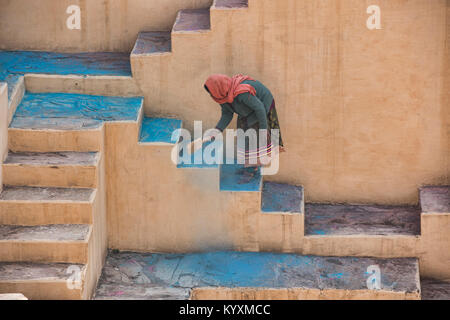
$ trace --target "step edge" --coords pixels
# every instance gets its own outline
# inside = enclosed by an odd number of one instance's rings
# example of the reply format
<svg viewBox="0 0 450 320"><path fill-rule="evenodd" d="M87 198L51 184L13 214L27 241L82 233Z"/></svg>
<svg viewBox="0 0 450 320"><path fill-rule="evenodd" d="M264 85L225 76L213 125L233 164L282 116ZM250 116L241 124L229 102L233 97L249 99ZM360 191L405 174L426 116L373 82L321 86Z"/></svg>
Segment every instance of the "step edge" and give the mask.
<svg viewBox="0 0 450 320"><path fill-rule="evenodd" d="M53 277L44 277L29 279L3 279L5 280L0 279L0 284L11 283L27 283L31 282L36 283L59 283L66 282L70 276L71 275L67 275L67 278ZM78 264L66 263L68 268L69 267L74 265L79 266L80 266L82 270L83 275L87 269L87 264ZM53 263L30 263L33 264L50 265ZM9 262L5 262L5 264L9 264ZM27 268L30 270L33 268Z"/></svg>
<svg viewBox="0 0 450 320"><path fill-rule="evenodd" d="M37 73L25 73L24 76L26 81L26 78L51 78L56 79L60 78L65 79L85 79L112 80L133 80L135 79L131 76L133 75L128 76L122 75L90 75L70 74L66 74L62 75L57 74Z"/></svg>
<svg viewBox="0 0 450 320"><path fill-rule="evenodd" d="M45 239L28 239L24 240L16 239L0 239L0 243L22 244L40 244L38 243L47 244L79 244L88 245L92 237L93 227L93 225L89 225L89 228L83 240L67 240ZM36 227L39 226L38 224Z"/></svg>
<svg viewBox="0 0 450 320"><path fill-rule="evenodd" d="M421 235L409 235L405 234L381 235L356 234L342 235L310 235L305 233L303 238L309 238L313 239L315 238L319 239L324 238L381 238L385 239L390 238L396 239L395 238L416 239L422 238L421 237Z"/></svg>

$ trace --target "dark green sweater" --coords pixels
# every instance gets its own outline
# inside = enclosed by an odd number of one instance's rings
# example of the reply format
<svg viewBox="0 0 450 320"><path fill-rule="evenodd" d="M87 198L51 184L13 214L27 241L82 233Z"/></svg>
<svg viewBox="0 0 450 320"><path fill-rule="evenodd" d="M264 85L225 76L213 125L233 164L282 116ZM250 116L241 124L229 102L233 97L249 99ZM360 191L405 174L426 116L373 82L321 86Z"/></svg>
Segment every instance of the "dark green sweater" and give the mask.
<svg viewBox="0 0 450 320"><path fill-rule="evenodd" d="M246 80L241 83L252 85L256 89L256 96L254 96L249 93L244 93L236 96L232 104L227 103L221 104L222 114L221 118L216 127L218 130L223 131L228 126L233 118L234 113L237 113L239 118L247 118L247 122L248 126L251 126L258 122L260 129L268 129L267 120L267 115L273 102L273 96L267 87L265 87L260 81Z"/></svg>

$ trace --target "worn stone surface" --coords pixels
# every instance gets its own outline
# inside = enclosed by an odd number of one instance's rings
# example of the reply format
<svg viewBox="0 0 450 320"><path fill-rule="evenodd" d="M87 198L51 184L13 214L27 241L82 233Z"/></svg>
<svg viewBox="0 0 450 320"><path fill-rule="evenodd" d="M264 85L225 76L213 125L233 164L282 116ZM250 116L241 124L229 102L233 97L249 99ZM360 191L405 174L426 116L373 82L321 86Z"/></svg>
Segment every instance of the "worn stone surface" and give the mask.
<svg viewBox="0 0 450 320"><path fill-rule="evenodd" d="M96 152L65 152L45 153L27 152L23 152L19 153L9 152L7 157L4 163L7 164L30 165L43 166L48 166L52 165L56 166L65 165L70 165L91 166L95 165L97 161L98 153Z"/></svg>
<svg viewBox="0 0 450 320"><path fill-rule="evenodd" d="M431 279L421 279L422 300L450 300L450 281L442 281Z"/></svg>
<svg viewBox="0 0 450 320"><path fill-rule="evenodd" d="M81 241L86 239L89 231L89 225L77 225L73 224L71 225L52 225L30 226L0 225L0 240L40 241L44 240L55 241Z"/></svg>
<svg viewBox="0 0 450 320"><path fill-rule="evenodd" d="M428 187L424 187L420 188L420 202L423 213L450 213L450 186L430 186Z"/></svg>
<svg viewBox="0 0 450 320"><path fill-rule="evenodd" d="M136 55L149 54L169 52L171 51L171 36L170 32L140 32L137 39L136 43L132 52L132 55Z"/></svg>
<svg viewBox="0 0 450 320"><path fill-rule="evenodd" d="M87 128L95 128L101 125L105 121L136 121L143 101L142 97L131 97L133 98L99 96L78 94L60 93L26 93L21 103L17 108L10 126L11 128L32 129L52 129L71 130Z"/></svg>
<svg viewBox="0 0 450 320"><path fill-rule="evenodd" d="M144 143L169 143L173 144L178 142L179 132L175 134L174 139L171 138L176 130L181 128L182 121L176 119L154 118L149 118L145 117L142 122L140 135L139 142Z"/></svg>
<svg viewBox="0 0 450 320"><path fill-rule="evenodd" d="M420 235L420 211L417 207L401 206L352 205L340 204L336 205L322 204L305 204L305 234L308 235Z"/></svg>
<svg viewBox="0 0 450 320"><path fill-rule="evenodd" d="M65 188L43 187L36 187L6 186L0 194L0 201L3 200L8 201L12 200L23 201L59 201L63 200L68 201L89 201L94 189L80 188Z"/></svg>
<svg viewBox="0 0 450 320"><path fill-rule="evenodd" d="M262 192L262 204L261 208L263 212L275 212L298 213L302 213L303 192L303 188L299 186L269 182L264 182Z"/></svg>
<svg viewBox="0 0 450 320"><path fill-rule="evenodd" d="M416 292L420 291L418 281L418 264L417 259L385 259L303 256L292 254L231 252L222 252L191 254L145 254L124 252L120 253L114 253L110 252L102 274L100 285L101 295L105 295L105 285L109 284L130 286L135 284L188 289L204 287L215 287L238 288L242 287L259 288L302 288L352 290L362 290L367 289L367 280L370 274L366 272L369 266L378 265L381 271L381 290L400 292Z"/></svg>
<svg viewBox="0 0 450 320"><path fill-rule="evenodd" d="M188 300L190 296L190 290L185 288L156 287L151 285L131 284L133 285L113 284L100 284L95 295L95 300Z"/></svg>
<svg viewBox="0 0 450 320"><path fill-rule="evenodd" d="M97 52L93 53L61 53L34 51L0 51L0 81L4 81L8 83L8 96L11 100L12 93L18 84L20 79L24 74L35 73L43 74L74 75L92 75L131 76L131 67L128 53Z"/></svg>
<svg viewBox="0 0 450 320"><path fill-rule="evenodd" d="M131 67L128 53L98 52L66 53L62 53L35 51L0 51L0 74L6 75L11 74L41 73L46 74L55 74L66 75L70 74L85 75L106 75L127 76L131 76Z"/></svg>
<svg viewBox="0 0 450 320"><path fill-rule="evenodd" d="M260 191L261 189L262 176L259 168L252 167L246 168L241 165L230 165L226 164L221 166L220 171L220 191Z"/></svg>
<svg viewBox="0 0 450 320"><path fill-rule="evenodd" d="M216 7L219 8L244 8L248 7L248 0L217 0L216 3Z"/></svg>
<svg viewBox="0 0 450 320"><path fill-rule="evenodd" d="M191 9L181 10L173 28L173 31L177 32L190 31L195 31L210 30L210 13L209 9Z"/></svg>
<svg viewBox="0 0 450 320"><path fill-rule="evenodd" d="M80 268L80 270L84 269L84 265L60 263L30 263L26 262L20 263L0 262L0 282L9 281L42 280L67 280L73 273L67 273L67 271L70 266L74 266Z"/></svg>

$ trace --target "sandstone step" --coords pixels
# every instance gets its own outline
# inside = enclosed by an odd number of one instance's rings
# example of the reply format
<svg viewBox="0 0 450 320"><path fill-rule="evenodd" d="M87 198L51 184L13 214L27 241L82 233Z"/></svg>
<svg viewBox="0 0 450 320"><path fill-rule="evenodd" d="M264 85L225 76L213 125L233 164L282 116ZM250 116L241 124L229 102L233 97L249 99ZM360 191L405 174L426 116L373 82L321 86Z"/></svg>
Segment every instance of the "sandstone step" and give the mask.
<svg viewBox="0 0 450 320"><path fill-rule="evenodd" d="M131 58L138 56L143 56L148 55L168 53L171 52L171 32L139 32L137 40L131 54Z"/></svg>
<svg viewBox="0 0 450 320"><path fill-rule="evenodd" d="M79 188L26 187L6 186L0 194L0 224L23 225L62 224L88 224L92 223L92 208L96 195L95 189Z"/></svg>
<svg viewBox="0 0 450 320"><path fill-rule="evenodd" d="M228 9L243 8L247 8L248 6L248 0L215 0L214 5L215 8L219 8L221 9L225 8Z"/></svg>
<svg viewBox="0 0 450 320"><path fill-rule="evenodd" d="M179 11L178 15L173 28L172 32L176 33L197 32L202 31L206 31L210 30L210 12L209 8L207 9L188 9Z"/></svg>
<svg viewBox="0 0 450 320"><path fill-rule="evenodd" d="M9 147L12 152L27 152L94 151L100 151L103 137L103 133L101 129L103 123L108 121L137 121L143 105L143 97L112 97L63 93L26 93L22 101L18 107L9 128Z"/></svg>
<svg viewBox="0 0 450 320"><path fill-rule="evenodd" d="M264 213L287 214L300 214L304 213L304 191L303 187L286 184L283 184L271 182L263 182L261 211Z"/></svg>
<svg viewBox="0 0 450 320"><path fill-rule="evenodd" d="M246 192L254 192L261 191L262 179L260 169L254 168L246 168L242 165L231 165L225 164L220 166L220 190L223 191Z"/></svg>
<svg viewBox="0 0 450 320"><path fill-rule="evenodd" d="M181 129L182 125L182 120L163 118L153 118L145 117L143 120L141 125L139 143L141 144L164 145L173 145L178 142L179 136L179 132L174 132L178 129Z"/></svg>
<svg viewBox="0 0 450 320"><path fill-rule="evenodd" d="M428 186L420 188L420 202L423 214L424 213L450 214L450 186Z"/></svg>
<svg viewBox="0 0 450 320"><path fill-rule="evenodd" d="M305 235L310 236L340 236L344 235L385 236L397 235L416 236L420 235L420 211L417 207L401 206L352 205L339 204L335 205L327 204L305 204Z"/></svg>
<svg viewBox="0 0 450 320"><path fill-rule="evenodd" d="M27 186L50 187L78 187L95 188L97 183L97 168L100 158L100 154L95 152L66 152L46 153L24 152L19 153L9 152L7 157L3 165L3 183L12 186Z"/></svg>
<svg viewBox="0 0 450 320"><path fill-rule="evenodd" d="M19 294L15 293L17 294L0 294L0 300L28 300L23 294Z"/></svg>
<svg viewBox="0 0 450 320"><path fill-rule="evenodd" d="M13 292L20 292L29 299L50 299L54 300L77 299L81 299L82 295L82 288L79 283L71 281L74 280L83 280L85 271L85 265L76 264L48 263L50 264L23 262L0 262L0 293ZM75 272L82 271L79 277Z"/></svg>
<svg viewBox="0 0 450 320"><path fill-rule="evenodd" d="M178 288L156 287L151 285L137 284L128 285L124 284L102 284L97 288L95 300L188 300L190 295L190 289Z"/></svg>
<svg viewBox="0 0 450 320"><path fill-rule="evenodd" d="M165 288L178 288L192 290L192 299L337 299L420 299L420 289L418 260L413 258L393 259L377 259L369 258L304 256L293 254L234 252L221 252L186 254L151 254L123 252L116 253L110 252L108 256L98 288L98 297L121 295L121 299L135 296L136 292L123 290L113 291L121 286L150 285ZM380 285L379 290L368 288L368 283L372 286L372 270L379 271L376 275L381 280L373 282Z"/></svg>
<svg viewBox="0 0 450 320"><path fill-rule="evenodd" d="M81 152L93 152L102 150L102 143L104 135L102 128L84 129L77 130L31 129L10 128L8 130L8 146L11 151L16 152L68 152L72 151ZM53 126L58 125L55 123L49 123L49 126Z"/></svg>
<svg viewBox="0 0 450 320"><path fill-rule="evenodd" d="M73 263L87 263L88 242L91 232L91 225L73 225L52 225L30 226L4 225L0 225L0 261L9 262L50 262Z"/></svg>
<svg viewBox="0 0 450 320"><path fill-rule="evenodd" d="M450 300L450 281L443 281L432 279L421 279L422 300Z"/></svg>

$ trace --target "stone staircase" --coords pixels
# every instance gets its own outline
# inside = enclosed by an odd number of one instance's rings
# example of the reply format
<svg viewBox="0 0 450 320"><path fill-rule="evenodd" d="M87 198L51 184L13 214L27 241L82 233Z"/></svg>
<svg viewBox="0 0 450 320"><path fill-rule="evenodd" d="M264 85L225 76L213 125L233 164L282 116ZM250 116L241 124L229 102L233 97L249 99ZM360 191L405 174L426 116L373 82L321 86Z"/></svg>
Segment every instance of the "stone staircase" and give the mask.
<svg viewBox="0 0 450 320"><path fill-rule="evenodd" d="M449 240L441 234L450 227L450 186L420 188L420 206L389 206L306 203L303 187L264 181L260 171L235 165L173 164L169 159L175 143L171 133L187 124L178 119L161 117L157 99L152 96L141 97L143 86L163 86L164 82L152 81L152 68L161 67L163 60L179 54L180 43L211 32L217 22L213 19L224 10L247 10L248 2L241 0L216 0L212 9L180 10L171 32L140 32L131 55L108 53L68 54L33 52L0 52L1 80L9 83L9 103L8 156L3 164L3 191L0 196L0 292L21 292L29 299L87 299L93 297L108 249L165 252L169 254L139 254L110 252L96 295L97 299L125 298L134 299L276 298L373 299L379 298L416 299L421 297L419 270L427 275L442 278L450 260L448 249ZM382 290L367 290L367 268L379 264L382 276ZM156 113L151 117L144 117L144 103L151 103ZM195 117L198 110L185 110L177 114L183 119ZM219 251L214 253L185 254L204 250ZM191 68L196 69L201 62L193 59ZM136 80L144 73L145 84ZM174 275L175 265L182 265ZM182 112L193 112L187 118ZM201 41L190 46L203 45ZM192 272L196 266L201 272Z"/></svg>
<svg viewBox="0 0 450 320"><path fill-rule="evenodd" d="M0 282L0 292L21 292L31 299L85 299L91 297L104 262L107 245L106 222L106 199L104 161L104 133L103 123L105 119L127 121L132 117L135 122L142 111L142 98L104 97L62 93L26 93L14 115L8 131L10 151L3 165L3 181L5 185L0 196L0 256L2 275Z"/></svg>

